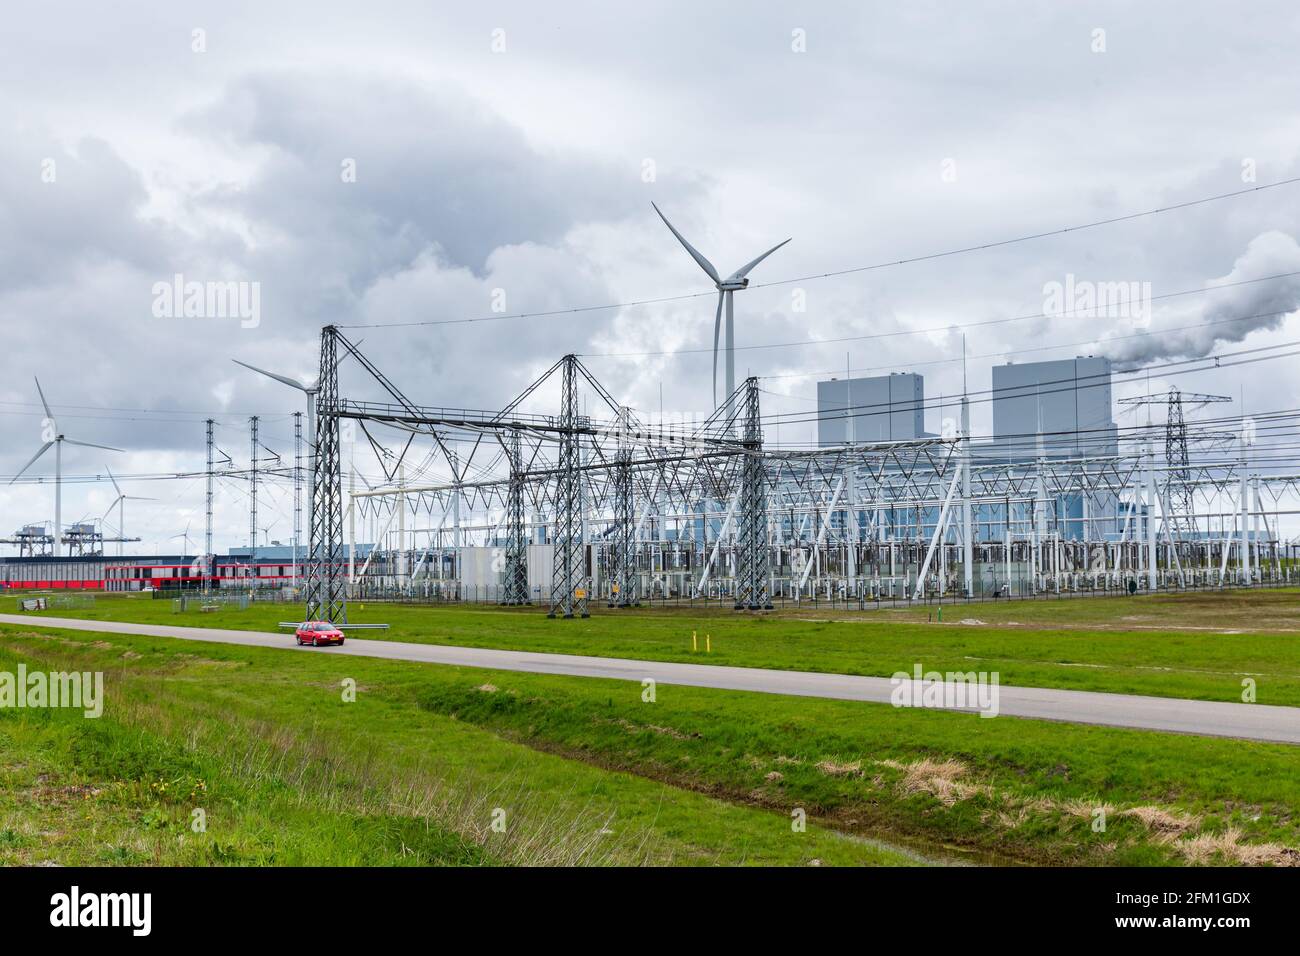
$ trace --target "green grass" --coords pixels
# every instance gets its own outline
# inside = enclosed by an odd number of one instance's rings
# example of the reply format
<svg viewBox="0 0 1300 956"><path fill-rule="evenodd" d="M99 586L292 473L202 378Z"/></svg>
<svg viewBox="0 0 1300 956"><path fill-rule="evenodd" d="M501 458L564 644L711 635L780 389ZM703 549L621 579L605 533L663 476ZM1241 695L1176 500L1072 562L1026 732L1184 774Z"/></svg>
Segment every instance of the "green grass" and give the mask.
<svg viewBox="0 0 1300 956"><path fill-rule="evenodd" d="M1300 747L891 708L881 705L661 686L650 704L638 683L511 673L130 636L60 632L42 636L5 626L0 666L8 670L19 657L48 669L103 668L111 681L104 719L96 723L65 714L0 711L0 744L7 784L0 806L0 861L225 862L881 863L908 860L898 846L983 860L1084 864L1300 862ZM55 804L52 824L42 789L90 787L99 793ZM196 798L209 807L209 832L196 838L183 828ZM489 830L490 809L501 806L511 822L505 835ZM342 703L339 686L346 677L358 682L357 703ZM789 815L800 808L809 815L808 833L792 833ZM87 837L76 814L100 814ZM159 800L149 784L167 781L170 796ZM1090 824L1104 806L1107 828L1095 833ZM208 790L193 796L194 780L204 779Z"/></svg>
<svg viewBox="0 0 1300 956"><path fill-rule="evenodd" d="M105 715L96 721L67 710L0 710L0 863L248 865L553 864L718 863L875 865L915 863L911 854L813 825L797 835L782 815L553 755L420 705L419 698L454 672L365 661L343 668L325 658L294 660L278 651L195 645L188 642L84 635L46 636L7 630L0 648L0 669L13 671L20 660L33 670L104 669L107 681ZM345 676L358 682L357 701L345 704L339 685ZM206 814L206 831L196 834L191 825L196 807ZM504 810L504 833L492 829L496 809Z"/></svg>
<svg viewBox="0 0 1300 956"><path fill-rule="evenodd" d="M935 611L865 612L819 612L813 609L757 617L725 611L595 609L590 620L548 620L541 610L482 607L428 607L354 602L349 609L352 623L390 623L390 630L358 633L367 638L642 659L885 676L922 664L926 669L997 671L1003 684L1226 701L1241 700L1243 678L1254 680L1259 703L1300 706L1300 632L1258 630L1249 624L1257 620L1275 624L1300 611L1300 598L1292 591L1232 591L1135 598L1055 600L945 607L944 623L919 623L908 619ZM45 612L48 616L275 631L278 620L291 618L298 608L291 605L256 605L246 611L172 614L170 602L137 596L100 596L93 609ZM713 652L704 654L706 634Z"/></svg>

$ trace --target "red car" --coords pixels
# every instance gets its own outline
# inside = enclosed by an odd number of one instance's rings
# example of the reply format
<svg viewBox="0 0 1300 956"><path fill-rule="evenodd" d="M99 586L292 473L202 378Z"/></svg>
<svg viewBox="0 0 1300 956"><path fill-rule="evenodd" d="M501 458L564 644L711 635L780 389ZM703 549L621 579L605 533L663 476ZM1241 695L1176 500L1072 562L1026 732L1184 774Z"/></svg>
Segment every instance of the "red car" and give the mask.
<svg viewBox="0 0 1300 956"><path fill-rule="evenodd" d="M319 646L323 644L336 644L341 645L345 642L343 632L328 622L320 621L314 621L301 624L296 631L296 640L299 645L310 644L314 646Z"/></svg>

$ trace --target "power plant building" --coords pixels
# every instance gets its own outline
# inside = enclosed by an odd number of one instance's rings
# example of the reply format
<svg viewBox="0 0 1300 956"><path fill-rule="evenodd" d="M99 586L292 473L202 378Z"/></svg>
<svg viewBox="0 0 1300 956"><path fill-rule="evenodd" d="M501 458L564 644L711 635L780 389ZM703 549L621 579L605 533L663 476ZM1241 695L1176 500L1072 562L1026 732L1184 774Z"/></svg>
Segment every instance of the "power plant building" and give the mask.
<svg viewBox="0 0 1300 956"><path fill-rule="evenodd" d="M822 447L832 447L850 443L871 443L910 440L924 437L924 376L912 373L895 373L887 376L835 379L817 382L818 444Z"/></svg>
<svg viewBox="0 0 1300 956"><path fill-rule="evenodd" d="M1002 365L992 368L993 447L981 447L980 456L991 456L1006 460L1024 460L1039 457L1092 457L1114 455L1118 451L1116 426L1112 419L1111 364L1107 357L1080 357L1075 359Z"/></svg>

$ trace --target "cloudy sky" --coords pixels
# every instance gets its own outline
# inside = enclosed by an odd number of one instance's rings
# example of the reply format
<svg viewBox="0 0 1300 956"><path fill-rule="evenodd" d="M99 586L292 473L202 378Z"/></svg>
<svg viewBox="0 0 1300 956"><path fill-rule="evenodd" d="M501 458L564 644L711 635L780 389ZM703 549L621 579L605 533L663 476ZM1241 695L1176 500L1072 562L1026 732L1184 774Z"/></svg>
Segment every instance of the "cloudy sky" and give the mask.
<svg viewBox="0 0 1300 956"><path fill-rule="evenodd" d="M126 448L123 454L67 447L64 521L100 517L113 499L105 468L127 477L202 469L204 418L218 420L217 441L241 466L248 460L247 416L261 414L264 443L288 456L297 394L236 367L231 358L307 377L323 323L357 326L346 333L417 402L498 409L565 352L577 352L618 399L646 413L707 413L711 400L712 287L652 212L653 200L725 274L782 239L794 240L753 272L755 287L737 295L737 373L764 376L764 412L789 414L779 441L808 442L815 381L843 372L922 371L930 399L961 392L963 331L968 388L988 389L994 363L1108 353L1128 367L1297 340L1300 282L1239 282L1300 269L1300 184L978 252L825 278L803 278L1060 229L1300 176L1300 68L1294 58L1300 7L1280 0L1234 9L1210 3L509 3L241 3L107 5L85 2L23 5L0 25L0 356L0 476L12 477L43 441L36 373L66 436ZM1154 368L1149 386L1229 393L1253 413L1300 406L1295 357L1187 376ZM202 480L134 480L127 528L151 552L186 526L202 534ZM1151 283L1150 332L1131 317L1060 316L987 324L1043 312L1046 284L1076 280ZM181 274L185 281L257 283L257 318L188 317L159 305L158 287ZM52 453L28 473L48 481L0 488L0 533L53 516ZM217 547L248 543L247 519L238 488L220 490ZM291 519L283 492L267 490L268 538L288 538ZM648 300L672 300L529 319L507 316ZM1116 378L1117 397L1147 389L1146 373ZM975 404L974 433L988 434L988 406ZM1218 284L1220 292L1159 298Z"/></svg>

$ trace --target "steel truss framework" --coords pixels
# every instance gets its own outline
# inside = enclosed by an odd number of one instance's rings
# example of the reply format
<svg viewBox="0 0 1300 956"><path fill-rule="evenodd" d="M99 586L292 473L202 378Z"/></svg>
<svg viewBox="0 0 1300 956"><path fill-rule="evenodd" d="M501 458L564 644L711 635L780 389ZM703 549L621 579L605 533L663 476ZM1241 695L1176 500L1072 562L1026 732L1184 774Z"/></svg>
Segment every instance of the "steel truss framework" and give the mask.
<svg viewBox="0 0 1300 956"><path fill-rule="evenodd" d="M312 499L310 539L306 578L305 620L324 620L336 623L347 623L347 582L343 572L343 514L339 422L339 407L337 342L341 337L333 326L322 329L319 360L320 384L316 399L317 427L317 465L311 493Z"/></svg>
<svg viewBox="0 0 1300 956"><path fill-rule="evenodd" d="M706 420L644 423L614 399L576 356L564 356L500 412L415 405L336 329L322 334L319 450L308 584L308 613L345 614L346 592L424 594L462 600L484 585L487 598L517 605L538 598L554 616L581 616L593 599L618 607L669 595L714 598L748 610L769 607L774 595L797 599L817 591L859 597L999 592L1015 578L1033 589L1062 588L1062 581L1128 581L1152 588L1193 580L1259 580L1262 573L1281 573L1274 520L1282 495L1300 493L1300 477L1251 474L1245 453L1156 466L1154 430L1118 454L1072 458L1033 456L1007 461L973 459L965 436L799 450L764 447L757 380L749 379ZM359 520L379 546L358 568L345 558L339 422L356 420L359 446L372 448L384 479L350 496L348 524ZM349 354L386 394L382 402L340 398L335 359ZM486 577L466 566L465 556L476 548L504 556ZM1191 515L1168 521L1171 490L1191 505ZM558 392L558 415L525 412L524 403L552 401ZM396 453L380 441L382 428L401 436ZM600 415L580 414L584 392ZM1254 501L1243 519L1242 487ZM403 531L394 544L392 527L400 514Z"/></svg>
<svg viewBox="0 0 1300 956"><path fill-rule="evenodd" d="M575 355L567 355L562 362L562 395L555 500L554 541L554 556L549 617L589 617L588 600L589 581L584 544L583 500L581 474L581 445L575 429L580 421L578 413L578 363Z"/></svg>
<svg viewBox="0 0 1300 956"><path fill-rule="evenodd" d="M506 520L507 524L503 604L511 605L525 605L531 603L527 567L527 528L524 509L527 477L521 458L520 439L518 430L510 430L508 441L508 453L510 473L508 492Z"/></svg>

